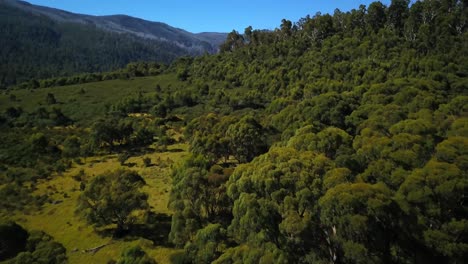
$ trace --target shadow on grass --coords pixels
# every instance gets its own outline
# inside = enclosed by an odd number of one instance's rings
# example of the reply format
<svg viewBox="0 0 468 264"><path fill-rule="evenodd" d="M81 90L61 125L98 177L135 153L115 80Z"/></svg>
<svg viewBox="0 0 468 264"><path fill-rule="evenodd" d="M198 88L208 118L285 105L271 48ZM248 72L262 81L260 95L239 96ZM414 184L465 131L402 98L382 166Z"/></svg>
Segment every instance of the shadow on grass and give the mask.
<svg viewBox="0 0 468 264"><path fill-rule="evenodd" d="M168 149L167 152L176 153L182 152L186 151L180 148L175 148L173 149Z"/></svg>
<svg viewBox="0 0 468 264"><path fill-rule="evenodd" d="M148 216L145 224L135 224L131 226L127 235L126 238L132 239L133 238L144 238L153 241L154 245L157 246L171 247L168 238L170 232L171 226L171 216L166 214L157 214L151 212Z"/></svg>
<svg viewBox="0 0 468 264"><path fill-rule="evenodd" d="M170 263L176 264L185 263L191 263L186 257L183 251L181 251L179 252L173 253L170 257Z"/></svg>
<svg viewBox="0 0 468 264"><path fill-rule="evenodd" d="M100 236L105 237L111 237L114 239L118 239L130 241L135 240L142 238L150 240L153 242L154 246L160 246L169 247L173 246L169 242L168 237L170 232L171 226L171 216L164 214L158 214L150 212L146 219L146 223L142 224L134 224L130 225L128 229L119 231L115 228L105 228L98 231L97 232Z"/></svg>

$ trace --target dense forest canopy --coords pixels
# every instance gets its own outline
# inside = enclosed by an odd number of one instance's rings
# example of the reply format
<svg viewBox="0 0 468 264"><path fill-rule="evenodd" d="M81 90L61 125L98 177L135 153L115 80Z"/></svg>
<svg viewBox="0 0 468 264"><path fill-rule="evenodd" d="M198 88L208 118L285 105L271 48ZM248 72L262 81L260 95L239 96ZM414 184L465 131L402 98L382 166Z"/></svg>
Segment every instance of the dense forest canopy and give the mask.
<svg viewBox="0 0 468 264"><path fill-rule="evenodd" d="M395 0L387 7L378 1L345 13L337 10L332 14L317 14L294 23L285 19L274 33L246 28L245 33L231 32L219 55L197 58L178 67L192 83L217 81L225 84L215 95L232 109L196 118L190 123L187 138L195 155L174 172L174 185L171 207L174 211L171 238L175 244L185 248L187 260L197 263L393 263L460 263L468 257L468 236L466 194L468 186L467 168L468 140L467 136L468 72L467 1L416 1L409 7L409 1ZM228 155L245 164L234 167L232 174L216 168ZM232 121L237 115L245 116L243 109L250 109L252 121ZM251 155L239 154L239 146ZM267 141L269 149L261 147Z"/></svg>
<svg viewBox="0 0 468 264"><path fill-rule="evenodd" d="M461 263L468 258L468 55L468 1L430 0L423 1L393 0L388 7L378 1L343 13L338 9L332 14L315 14L293 23L284 19L275 31L256 30L249 26L243 33L232 31L221 48L220 54L178 59L167 67L158 67L158 81L148 90L134 90L132 94L96 111L94 120L72 120L53 95L42 93L42 105L32 110L22 110L18 91L11 91L9 105L1 118L3 146L0 153L1 171L0 208L19 211L41 207L46 198L28 193L29 182L46 177L55 171L66 171L74 160L95 155L117 154L123 166L131 154L149 147L162 151L175 142L188 144L190 153L171 168L172 186L169 203L172 217L168 243L184 252L177 259L178 263ZM90 223L99 226L107 223L83 199L103 194L91 190L112 179L122 182L109 184L131 198L128 204L137 204L136 209L151 211L147 204L148 197L138 190L141 186L140 177L126 170L97 176L89 182L83 181L79 205ZM141 249L131 247L122 257L148 258ZM88 91L75 91L75 99L84 101ZM109 204L122 201L109 194ZM125 220L117 227L133 228ZM67 87L57 87L57 95ZM51 127L68 127L59 131ZM125 216L131 215L124 205Z"/></svg>

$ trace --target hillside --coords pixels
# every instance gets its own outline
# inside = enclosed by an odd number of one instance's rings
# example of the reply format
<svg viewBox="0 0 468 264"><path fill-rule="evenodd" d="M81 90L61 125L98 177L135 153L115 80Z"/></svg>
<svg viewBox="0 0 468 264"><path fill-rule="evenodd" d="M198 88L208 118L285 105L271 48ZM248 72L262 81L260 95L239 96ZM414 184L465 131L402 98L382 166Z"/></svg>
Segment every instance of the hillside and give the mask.
<svg viewBox="0 0 468 264"><path fill-rule="evenodd" d="M37 228L52 236L57 243L43 246L52 250L35 250L21 245L32 240L25 235L12 236L19 246L8 248L2 258L19 264L24 259L68 259L71 263L119 261L157 263L351 263L399 263L458 264L468 258L468 65L468 5L458 1L393 1L388 7L378 2L346 12L308 16L295 22L284 19L275 31L266 31L247 27L243 33L232 31L218 54L179 58L155 75L53 87L4 90L0 96L0 218L19 223L28 233ZM0 233L18 229L10 222L0 223ZM94 256L82 250L104 245Z"/></svg>
<svg viewBox="0 0 468 264"><path fill-rule="evenodd" d="M135 61L154 61L164 63L168 63L179 57L189 55L200 55L206 53L216 53L220 44L224 41L226 34L220 33L209 33L195 34L175 28L163 23L147 21L140 19L122 15L108 16L93 16L77 14L55 9L33 5L25 2L13 0L0 0L0 23L1 33L3 37L0 41L2 48L0 55L0 86L6 86L23 82L32 79L64 76L84 72L98 72L115 70Z"/></svg>

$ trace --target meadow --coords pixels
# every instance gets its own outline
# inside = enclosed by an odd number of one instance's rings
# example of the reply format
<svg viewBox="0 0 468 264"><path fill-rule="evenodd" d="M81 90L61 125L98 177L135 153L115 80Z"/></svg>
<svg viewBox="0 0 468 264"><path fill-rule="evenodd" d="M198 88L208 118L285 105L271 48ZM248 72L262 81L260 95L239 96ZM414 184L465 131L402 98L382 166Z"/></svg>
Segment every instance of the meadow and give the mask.
<svg viewBox="0 0 468 264"><path fill-rule="evenodd" d="M20 107L26 112L31 112L42 106L46 106L45 99L48 94L53 94L58 103L53 106L60 108L65 115L75 121L76 125L86 126L92 124L92 122L101 117L108 111L110 106L118 102L123 98L130 96L136 96L140 93L149 97L157 94L156 88L158 84L166 92L176 90L178 86L182 82L178 82L174 74L165 74L165 75L135 78L127 80L113 80L47 88L33 89L26 89L8 90L0 93L0 112L3 112L10 107Z"/></svg>
<svg viewBox="0 0 468 264"><path fill-rule="evenodd" d="M106 233L105 229L97 230L97 232L75 213L76 201L80 192L80 183L73 177L84 171L85 179L89 181L93 177L107 171L112 171L122 167L115 154L88 158L83 165L74 164L72 168L61 175L51 175L52 179L40 181L37 185L37 194L47 194L52 202L44 205L39 212L16 212L10 217L29 230L42 230L51 235L57 241L63 244L67 251L70 263L106 263L111 260L117 260L123 250L135 245L139 245L153 258L159 263L171 263L171 258L181 252L171 247L167 240L167 235L170 230L171 212L168 208L168 204L171 187L171 166L187 155L187 144L175 144L168 147L167 152L159 153L153 153L130 157L123 167L129 168L138 172L145 180L147 185L142 189L149 194L148 202L151 207L151 213L155 215L147 217L148 225L151 230L140 230L147 233L130 234L121 239L114 239ZM143 158L150 158L152 162L151 166L145 167L143 163ZM105 245L94 253L84 251Z"/></svg>

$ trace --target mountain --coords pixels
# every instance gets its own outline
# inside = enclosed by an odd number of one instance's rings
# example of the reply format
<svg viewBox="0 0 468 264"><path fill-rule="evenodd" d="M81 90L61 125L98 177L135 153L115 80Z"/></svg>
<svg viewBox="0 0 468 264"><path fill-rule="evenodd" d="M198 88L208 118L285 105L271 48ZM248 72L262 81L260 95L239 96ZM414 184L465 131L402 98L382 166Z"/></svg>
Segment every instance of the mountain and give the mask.
<svg viewBox="0 0 468 264"><path fill-rule="evenodd" d="M4 36L0 41L2 49L0 53L0 86L6 86L29 80L33 78L42 78L66 75L83 72L107 71L122 67L131 61L154 61L168 63L181 56L194 56L206 53L216 53L220 44L226 39L227 33L205 33L195 34L158 22L153 22L124 15L96 16L77 14L57 9L34 5L26 2L13 0L0 0L0 33Z"/></svg>

